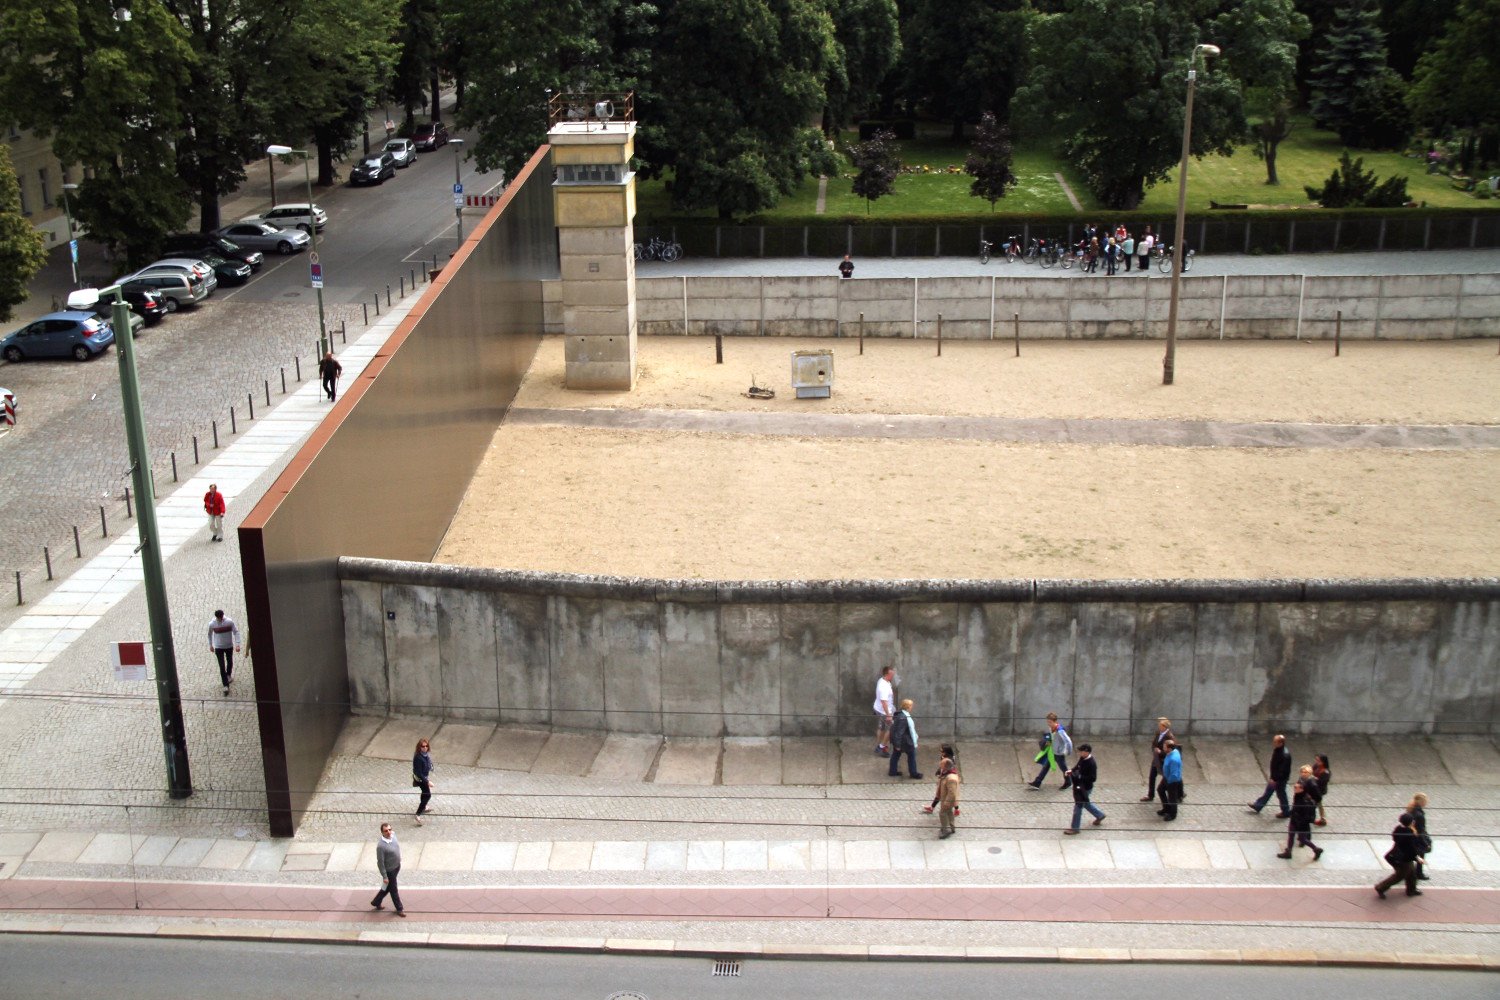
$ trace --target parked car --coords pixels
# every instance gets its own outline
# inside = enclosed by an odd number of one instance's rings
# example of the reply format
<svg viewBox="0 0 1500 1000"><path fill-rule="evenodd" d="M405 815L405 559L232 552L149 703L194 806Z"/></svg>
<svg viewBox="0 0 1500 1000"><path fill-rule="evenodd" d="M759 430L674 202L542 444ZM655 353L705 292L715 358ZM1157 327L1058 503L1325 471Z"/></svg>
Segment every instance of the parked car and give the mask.
<svg viewBox="0 0 1500 1000"><path fill-rule="evenodd" d="M264 256L261 252L243 247L229 240L210 233L168 235L163 244L163 249L172 255L202 258L206 254L215 254L230 260L239 260L250 266L253 271L258 271L264 263Z"/></svg>
<svg viewBox="0 0 1500 1000"><path fill-rule="evenodd" d="M94 315L113 326L113 308L114 304L112 300L101 299L94 308ZM139 333L146 325L144 318L132 310L128 314L129 318L130 330L132 337Z"/></svg>
<svg viewBox="0 0 1500 1000"><path fill-rule="evenodd" d="M351 185L368 184L381 184L388 178L395 176L396 169L394 156L386 151L363 159L351 170L349 180Z"/></svg>
<svg viewBox="0 0 1500 1000"><path fill-rule="evenodd" d="M411 165L416 160L416 148L410 139L402 138L392 138L385 143L384 152L388 153L393 157L396 167L403 168Z"/></svg>
<svg viewBox="0 0 1500 1000"><path fill-rule="evenodd" d="M179 256L159 259L139 269L141 271L168 268L185 270L195 275L201 279L206 279L214 272L210 264L196 256L190 257Z"/></svg>
<svg viewBox="0 0 1500 1000"><path fill-rule="evenodd" d="M320 233L327 224L328 218L327 213L318 206L307 203L286 203L275 207L259 215L243 217L242 222L263 222L282 229L297 229L310 233L314 224Z"/></svg>
<svg viewBox="0 0 1500 1000"><path fill-rule="evenodd" d="M205 282L183 272L162 271L135 275L122 282L125 292L148 292L158 295L168 312L176 312L181 306L195 305L209 296L210 290Z"/></svg>
<svg viewBox="0 0 1500 1000"><path fill-rule="evenodd" d="M161 321L169 311L162 297L154 292L142 290L131 290L123 293L123 297L133 312L142 318L146 326L153 326Z"/></svg>
<svg viewBox="0 0 1500 1000"><path fill-rule="evenodd" d="M83 362L106 350L115 341L112 326L88 311L68 310L46 314L0 340L0 354L7 362L16 363L29 359L51 357L70 357Z"/></svg>
<svg viewBox="0 0 1500 1000"><path fill-rule="evenodd" d="M211 268L215 277L221 285L238 286L245 284L250 278L253 272L249 264L237 259L232 260L211 252L202 254L201 260Z"/></svg>
<svg viewBox="0 0 1500 1000"><path fill-rule="evenodd" d="M166 260L154 263L123 280L131 280L142 277L161 274L182 274L188 277L202 282L206 290L206 294L210 294L218 287L218 280L211 267L201 260Z"/></svg>
<svg viewBox="0 0 1500 1000"><path fill-rule="evenodd" d="M233 224L216 231L215 235L246 248L275 251L285 255L306 249L310 243L310 237L307 233L294 229L282 229L264 222L253 221Z"/></svg>
<svg viewBox="0 0 1500 1000"><path fill-rule="evenodd" d="M429 122L418 125L412 137L413 142L417 150L434 150L446 144L450 137L445 125L440 122Z"/></svg>

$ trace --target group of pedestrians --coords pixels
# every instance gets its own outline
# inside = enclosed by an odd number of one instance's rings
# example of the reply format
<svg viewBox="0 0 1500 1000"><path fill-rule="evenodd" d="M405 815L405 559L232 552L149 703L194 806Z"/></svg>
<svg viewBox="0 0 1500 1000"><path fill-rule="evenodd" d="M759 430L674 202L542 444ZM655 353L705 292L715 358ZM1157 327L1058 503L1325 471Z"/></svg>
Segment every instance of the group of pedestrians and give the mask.
<svg viewBox="0 0 1500 1000"><path fill-rule="evenodd" d="M1118 271L1131 272L1133 262L1137 265L1139 273L1148 273L1151 253L1156 244L1156 239L1150 226L1146 226L1143 232L1138 238L1130 233L1122 223L1111 232L1107 227L1096 227L1091 223L1085 225L1082 239L1072 251L1082 256L1082 268L1085 273L1096 273L1102 262L1107 275L1115 275Z"/></svg>

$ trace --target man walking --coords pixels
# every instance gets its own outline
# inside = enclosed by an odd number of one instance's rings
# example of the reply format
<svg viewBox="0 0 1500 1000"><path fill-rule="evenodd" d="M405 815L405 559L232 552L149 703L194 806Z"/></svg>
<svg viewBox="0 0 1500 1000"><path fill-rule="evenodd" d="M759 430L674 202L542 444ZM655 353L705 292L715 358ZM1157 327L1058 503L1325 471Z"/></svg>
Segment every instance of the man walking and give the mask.
<svg viewBox="0 0 1500 1000"><path fill-rule="evenodd" d="M1161 799L1163 807L1159 812L1164 821L1173 821L1177 818L1178 806L1182 798L1183 786L1182 760L1179 746L1175 740L1169 740L1164 744L1165 750L1162 765Z"/></svg>
<svg viewBox="0 0 1500 1000"><path fill-rule="evenodd" d="M1417 860L1420 849L1420 839L1415 826L1415 817L1408 811L1399 816L1398 824L1392 831L1393 847L1385 854L1385 860L1393 869L1393 874L1375 885L1374 889L1381 899L1385 898L1386 892L1398 882L1405 880L1407 896L1416 896L1424 894L1417 886Z"/></svg>
<svg viewBox="0 0 1500 1000"><path fill-rule="evenodd" d="M1034 760L1042 765L1037 776L1029 785L1033 788L1039 790L1046 775L1050 769L1055 768L1064 775L1064 781L1061 788L1065 790L1070 787L1071 780L1068 774L1066 758L1074 752L1071 739L1063 726L1059 723L1057 714L1053 712L1047 714L1048 732L1044 735L1042 750Z"/></svg>
<svg viewBox="0 0 1500 1000"><path fill-rule="evenodd" d="M1140 802L1148 802L1153 800L1157 792L1157 780L1161 773L1162 760L1165 754L1165 743L1174 739L1171 726L1170 720L1165 717L1159 717L1157 721L1158 728L1152 739L1151 751L1152 761L1147 783L1147 795L1141 797Z"/></svg>
<svg viewBox="0 0 1500 1000"><path fill-rule="evenodd" d="M240 633L234 620L226 616L224 610L216 610L208 627L209 645L217 660L224 696L228 697L233 671L233 655L240 649Z"/></svg>
<svg viewBox="0 0 1500 1000"><path fill-rule="evenodd" d="M838 267L842 279L847 279L852 278L855 266L850 256L846 254Z"/></svg>
<svg viewBox="0 0 1500 1000"><path fill-rule="evenodd" d="M369 905L378 910L383 908L384 899L389 895L395 908L395 914L399 917L406 917L398 889L398 877L401 865L400 845L389 823L383 823L380 828L380 837L376 845L376 865L382 880L382 886Z"/></svg>
<svg viewBox="0 0 1500 1000"><path fill-rule="evenodd" d="M1287 785L1291 777L1292 759L1283 734L1276 734L1273 739L1273 748L1268 770L1268 782L1263 792L1259 798L1247 804L1250 811L1259 814L1269 801L1273 794L1277 797L1280 808L1277 818L1289 818L1290 810L1287 792Z"/></svg>
<svg viewBox="0 0 1500 1000"><path fill-rule="evenodd" d="M319 369L322 382L322 387L329 401L335 401L337 384L342 372L342 366L336 359L333 353L330 349L319 363Z"/></svg>
<svg viewBox="0 0 1500 1000"><path fill-rule="evenodd" d="M906 756L909 778L919 779L924 776L917 771L916 756L918 745L918 734L910 712L915 703L910 699L904 699L900 704L900 708L893 719L890 737L890 746L891 752L888 776L899 777L899 762L903 752Z"/></svg>
<svg viewBox="0 0 1500 1000"><path fill-rule="evenodd" d="M1074 803L1071 827L1063 831L1068 835L1078 835L1082 812L1086 809L1094 818L1092 825L1099 826L1107 816L1090 801L1091 791L1097 779L1097 764L1092 755L1091 745L1083 744L1078 747L1079 760L1068 774L1072 782Z"/></svg>
<svg viewBox="0 0 1500 1000"><path fill-rule="evenodd" d="M894 704L894 683L895 671L893 666L886 665L877 680L876 690L873 708L877 718L877 745L874 752L878 755L889 758L890 752L888 745L895 709Z"/></svg>
<svg viewBox="0 0 1500 1000"><path fill-rule="evenodd" d="M1143 234L1136 244L1136 251L1138 255L1138 273L1147 274L1151 252L1155 244L1155 237L1151 234L1151 226L1146 226Z"/></svg>
<svg viewBox="0 0 1500 1000"><path fill-rule="evenodd" d="M212 541L222 541L223 519L227 509L224 497L217 489L217 484L211 484L208 491L204 497L204 509L208 516Z"/></svg>

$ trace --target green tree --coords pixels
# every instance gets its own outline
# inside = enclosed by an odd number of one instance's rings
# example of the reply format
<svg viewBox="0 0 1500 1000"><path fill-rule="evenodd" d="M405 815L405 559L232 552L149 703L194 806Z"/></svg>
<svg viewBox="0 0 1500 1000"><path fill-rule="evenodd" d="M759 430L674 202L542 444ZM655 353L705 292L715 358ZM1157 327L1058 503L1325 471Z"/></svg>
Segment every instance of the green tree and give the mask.
<svg viewBox="0 0 1500 1000"><path fill-rule="evenodd" d="M102 0L8 0L0 8L0 103L18 124L49 140L60 163L85 168L73 203L74 217L114 254L134 264L154 250L163 234L185 223L191 208L189 190L179 173L174 142L180 147L187 120L181 101L196 59L181 25L155 0L134 3L129 21L115 17L115 4Z"/></svg>
<svg viewBox="0 0 1500 1000"><path fill-rule="evenodd" d="M43 236L21 214L20 191L7 144L0 144L0 321L10 320L14 306L21 304L28 298L28 282L45 264L47 256Z"/></svg>
<svg viewBox="0 0 1500 1000"><path fill-rule="evenodd" d="M427 110L427 86L437 73L443 36L442 24L436 0L404 0L399 19L399 27L395 40L399 52L391 85L392 95L404 105L406 125L412 125L418 107ZM434 86L432 90L431 120L440 120L439 90Z"/></svg>
<svg viewBox="0 0 1500 1000"><path fill-rule="evenodd" d="M674 206L681 209L714 208L723 219L772 207L782 194L789 193L810 172L830 172L831 158L816 128L808 128L825 106L824 79L837 56L833 24L820 0L664 0L653 76L662 100L651 105L648 113L660 122L655 143L660 162L675 172L669 184Z"/></svg>
<svg viewBox="0 0 1500 1000"><path fill-rule="evenodd" d="M1411 109L1420 123L1437 131L1450 129L1472 130L1500 128L1500 0L1461 0L1455 13L1431 51L1422 56L1417 65L1409 95Z"/></svg>
<svg viewBox="0 0 1500 1000"><path fill-rule="evenodd" d="M1244 90L1253 149L1266 166L1268 185L1279 185L1276 164L1278 145L1291 134L1291 114L1296 100L1295 79L1299 43L1311 31L1308 18L1296 10L1293 0L1246 0L1221 14L1214 23L1214 35L1223 44L1223 68L1240 80Z"/></svg>
<svg viewBox="0 0 1500 1000"><path fill-rule="evenodd" d="M824 129L830 133L848 124L854 115L870 106L876 97L880 83L896 63L901 49L898 9L895 0L827 0L829 12L833 20L838 57L831 64L825 83L827 99L824 115Z"/></svg>
<svg viewBox="0 0 1500 1000"><path fill-rule="evenodd" d="M1361 146L1362 110L1367 112L1372 102L1371 91L1384 91L1394 73L1387 67L1385 37L1379 22L1380 11L1376 0L1347 0L1336 9L1334 19L1319 47L1319 61L1312 70L1310 112L1320 126L1336 131L1346 145Z"/></svg>
<svg viewBox="0 0 1500 1000"><path fill-rule="evenodd" d="M869 139L850 147L850 160L857 171L852 184L853 193L865 199L867 207L867 216L874 200L894 192L895 182L899 174L901 165L893 132L878 129Z"/></svg>
<svg viewBox="0 0 1500 1000"><path fill-rule="evenodd" d="M1107 207L1122 209L1138 207L1147 186L1162 181L1179 161L1188 61L1202 35L1193 15L1214 16L1223 6L1188 0L1067 0L1062 12L1038 17L1033 29L1033 51L1042 54L1016 98L1019 126L1031 133L1062 135L1060 146ZM1210 66L1197 77L1191 152L1196 156L1231 153L1245 133L1246 124L1240 83L1230 74Z"/></svg>
<svg viewBox="0 0 1500 1000"><path fill-rule="evenodd" d="M1018 181L1012 170L1013 151L1008 127L999 124L993 112L985 111L976 129L972 150L965 161L964 171L975 178L970 188L971 196L983 198L990 203L993 213L997 201L1005 196L1007 190Z"/></svg>
<svg viewBox="0 0 1500 1000"><path fill-rule="evenodd" d="M1008 121L1012 99L1028 64L1027 26L1032 17L1030 5L1023 0L971 0L962 4L946 0L911 0L910 15L904 26L902 58L903 88L908 100L932 116L951 123L953 140L962 141L966 123L976 121L985 110L993 111L1002 122Z"/></svg>
<svg viewBox="0 0 1500 1000"><path fill-rule="evenodd" d="M1404 79L1411 79L1421 56L1432 48L1443 34L1445 25L1455 16L1460 5L1460 0L1382 0L1382 25L1387 37L1389 65Z"/></svg>
<svg viewBox="0 0 1500 1000"><path fill-rule="evenodd" d="M1346 149L1342 154L1338 165L1323 186L1316 188L1306 185L1305 190L1310 199L1318 202L1326 208L1365 207L1402 207L1407 201L1406 176L1392 176L1381 183L1373 170L1364 170L1362 158L1352 160Z"/></svg>

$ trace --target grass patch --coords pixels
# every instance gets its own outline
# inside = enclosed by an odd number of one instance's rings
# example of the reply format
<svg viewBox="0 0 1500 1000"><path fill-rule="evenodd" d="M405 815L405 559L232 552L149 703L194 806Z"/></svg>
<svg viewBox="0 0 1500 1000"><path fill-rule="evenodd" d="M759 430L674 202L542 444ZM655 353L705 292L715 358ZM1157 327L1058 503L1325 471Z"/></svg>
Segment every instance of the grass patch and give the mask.
<svg viewBox="0 0 1500 1000"><path fill-rule="evenodd" d="M1213 156L1191 162L1188 211L1207 212L1211 203L1312 208L1302 187L1321 185L1335 168L1343 147L1334 133L1315 129L1309 120L1299 119L1290 137L1278 149L1279 186L1265 185L1265 164L1246 146L1229 156ZM899 142L903 165L925 165L932 172L903 174L897 179L894 193L868 204L851 192L852 168L841 155L840 176L828 178L824 215L879 218L972 214L978 222L992 213L989 204L968 194L972 178L947 168L962 165L971 148L939 134L920 134L916 139ZM1087 216L1105 211L1079 174L1056 153L1056 140L1036 140L1017 147L1013 167L1019 182L995 207L994 214L1068 214L1074 209L1056 175L1065 180ZM1424 162L1389 152L1354 151L1380 177L1406 175L1410 199L1435 207L1485 209L1495 204L1452 188L1446 175L1426 175ZM715 219L713 210L690 213L673 212L662 178L637 184L637 207L642 220L665 217ZM811 177L759 218L769 224L815 214L819 179ZM1177 175L1175 168L1165 181L1147 189L1141 210L1171 213L1175 210ZM841 137L843 143L857 141L852 130Z"/></svg>

